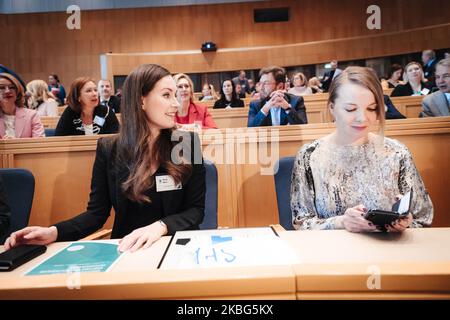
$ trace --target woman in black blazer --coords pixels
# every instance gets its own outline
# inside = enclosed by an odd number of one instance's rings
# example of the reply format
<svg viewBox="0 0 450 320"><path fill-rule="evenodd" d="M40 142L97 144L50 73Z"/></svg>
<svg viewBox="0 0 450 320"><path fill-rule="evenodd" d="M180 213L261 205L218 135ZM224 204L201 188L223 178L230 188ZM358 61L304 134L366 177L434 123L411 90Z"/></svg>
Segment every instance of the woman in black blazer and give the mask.
<svg viewBox="0 0 450 320"><path fill-rule="evenodd" d="M406 65L405 70L405 77L406 83L397 85L391 94L391 97L400 96L425 95L429 94L431 91L431 86L424 81L424 77L422 67L419 63L415 62L411 62Z"/></svg>
<svg viewBox="0 0 450 320"><path fill-rule="evenodd" d="M179 230L196 229L203 219L205 200L205 172L198 139L193 133L174 131L175 115L179 105L175 97L176 85L168 70L156 65L140 65L126 79L123 90L122 111L122 127L118 136L99 139L93 170L90 198L86 212L68 220L47 228L39 227L28 227L14 233L5 241L5 250L22 243L47 244L56 241L65 241L78 240L101 228L108 218L112 206L116 213L111 238L122 238L119 247L119 251L134 251L142 247L148 247L162 236L174 233Z"/></svg>
<svg viewBox="0 0 450 320"><path fill-rule="evenodd" d="M234 82L230 79L228 79L223 81L220 92L221 96L221 98L214 103L213 109L224 108L244 107L244 102L240 99L239 98L237 94Z"/></svg>
<svg viewBox="0 0 450 320"><path fill-rule="evenodd" d="M74 80L71 85L67 98L68 106L64 111L59 120L55 132L55 136L84 135L110 134L119 132L119 122L114 112L110 107L99 104L97 87L94 81L88 77L81 77Z"/></svg>

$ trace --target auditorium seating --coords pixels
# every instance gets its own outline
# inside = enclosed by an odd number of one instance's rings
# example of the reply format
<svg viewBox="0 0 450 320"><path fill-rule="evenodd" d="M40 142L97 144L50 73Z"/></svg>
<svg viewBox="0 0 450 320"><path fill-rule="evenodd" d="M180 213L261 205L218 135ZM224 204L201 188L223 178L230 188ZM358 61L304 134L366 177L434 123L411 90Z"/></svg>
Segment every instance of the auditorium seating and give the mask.
<svg viewBox="0 0 450 320"><path fill-rule="evenodd" d="M261 167L269 170L270 166L259 165L263 159L251 158L258 152L269 155L267 160L274 164L278 157L294 156L302 145L330 133L334 127L331 123L261 128L240 128L226 134L227 130L209 130L201 135L205 159L221 158L221 151L223 155L223 161L216 161L219 180L219 226L235 227L240 226L262 226L278 222L276 199L273 175L261 175ZM5 140L0 142L0 152L2 159L2 167L7 168L21 167L29 169L36 178L36 188L30 224L48 225L57 221L71 217L85 210L89 194L92 169L98 136L78 137L61 137ZM450 116L437 118L419 118L387 121L386 135L399 140L410 148L419 171L429 191L435 207L434 226L450 226L450 204L448 200L447 184L450 179L448 168L450 161ZM279 150L271 155L264 151L263 134L279 136ZM229 160L244 154L247 160L236 163ZM267 148L277 143L268 141Z"/></svg>

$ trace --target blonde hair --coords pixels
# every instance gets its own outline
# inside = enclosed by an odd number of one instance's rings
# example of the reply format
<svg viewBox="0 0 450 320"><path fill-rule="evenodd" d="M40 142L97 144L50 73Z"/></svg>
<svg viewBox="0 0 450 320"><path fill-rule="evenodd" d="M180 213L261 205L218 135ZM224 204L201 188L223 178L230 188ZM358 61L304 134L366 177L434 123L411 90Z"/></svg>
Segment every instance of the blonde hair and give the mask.
<svg viewBox="0 0 450 320"><path fill-rule="evenodd" d="M17 93L17 97L15 102L16 106L20 108L24 107L24 97L25 95L23 86L20 84L19 80L10 74L6 73L0 73L0 78L3 78L8 80L15 86Z"/></svg>
<svg viewBox="0 0 450 320"><path fill-rule="evenodd" d="M294 78L298 76L299 77L301 82L301 86L303 86L308 87L309 85L307 78L302 72L297 72L299 73L295 73L293 77L291 82L295 87L295 83Z"/></svg>
<svg viewBox="0 0 450 320"><path fill-rule="evenodd" d="M338 96L340 87L347 83L355 84L363 87L371 91L374 96L377 106L376 111L380 126L379 134L384 135L385 119L385 108L383 92L380 82L374 70L370 68L364 67L353 66L347 68L333 80L329 90L328 107L331 108Z"/></svg>
<svg viewBox="0 0 450 320"><path fill-rule="evenodd" d="M48 91L48 86L46 82L42 80L32 80L34 81L29 82L26 87L27 90L31 95L28 100L28 107L31 109L36 109L38 106L40 102L45 102L50 99L56 99L52 93Z"/></svg>
<svg viewBox="0 0 450 320"><path fill-rule="evenodd" d="M422 75L421 80L423 82L425 82L425 78L424 76L423 69L420 63L413 61L412 61L405 66L403 76L403 80L407 83L409 83L409 79L407 73L408 67L412 65L416 65L418 66L420 70Z"/></svg>
<svg viewBox="0 0 450 320"><path fill-rule="evenodd" d="M193 103L194 95L194 86L193 82L189 76L183 73L178 73L180 74L177 74L173 77L176 83L177 86L178 84L178 82L182 79L186 79L189 84L191 90L190 91L190 102Z"/></svg>

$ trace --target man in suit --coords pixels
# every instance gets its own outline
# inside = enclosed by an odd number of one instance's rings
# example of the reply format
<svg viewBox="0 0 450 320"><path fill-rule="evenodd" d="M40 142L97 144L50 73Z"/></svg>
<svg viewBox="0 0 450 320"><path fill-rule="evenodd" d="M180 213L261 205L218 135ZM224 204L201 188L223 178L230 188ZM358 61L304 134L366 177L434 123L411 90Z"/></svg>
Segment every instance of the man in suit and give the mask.
<svg viewBox="0 0 450 320"><path fill-rule="evenodd" d="M111 83L108 79L103 79L98 82L98 90L100 98L100 102L102 105L110 107L115 113L120 113L120 99L112 94L112 88Z"/></svg>
<svg viewBox="0 0 450 320"><path fill-rule="evenodd" d="M422 53L422 57L423 67L424 77L426 78L429 83L434 84L435 80L435 67L438 61L437 61L435 53L433 50L424 50Z"/></svg>
<svg viewBox="0 0 450 320"><path fill-rule="evenodd" d="M322 81L322 90L323 88L324 92L328 92L329 89L331 85L331 83L335 77L342 73L342 70L338 68L338 64L336 60L333 60L330 62L331 70L326 72L323 77Z"/></svg>
<svg viewBox="0 0 450 320"><path fill-rule="evenodd" d="M268 67L260 70L260 84L261 82L260 100L250 102L248 121L248 127L265 126L272 126L292 124L307 124L306 110L304 105L304 101L302 97L289 94L284 90L285 81L286 77L286 73L284 69L279 67Z"/></svg>
<svg viewBox="0 0 450 320"><path fill-rule="evenodd" d="M435 81L437 86L439 90L425 97L422 102L422 109L421 116L450 116L450 58L447 58L440 61L436 64Z"/></svg>

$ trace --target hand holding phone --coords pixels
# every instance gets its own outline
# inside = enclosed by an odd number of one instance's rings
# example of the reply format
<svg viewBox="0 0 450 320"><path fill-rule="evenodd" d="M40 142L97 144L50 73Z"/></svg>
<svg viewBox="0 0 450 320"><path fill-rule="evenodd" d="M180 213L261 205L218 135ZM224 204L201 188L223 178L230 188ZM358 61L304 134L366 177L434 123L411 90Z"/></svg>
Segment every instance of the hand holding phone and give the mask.
<svg viewBox="0 0 450 320"><path fill-rule="evenodd" d="M364 217L375 225L376 225L379 230L384 231L401 231L405 228L402 223L400 228L396 228L393 224L398 220L405 220L410 224L412 220L412 217L410 213L410 209L412 197L412 190L407 193L399 200L393 204L391 211L381 210L370 210L366 213ZM395 230L400 229L402 230Z"/></svg>

